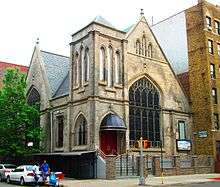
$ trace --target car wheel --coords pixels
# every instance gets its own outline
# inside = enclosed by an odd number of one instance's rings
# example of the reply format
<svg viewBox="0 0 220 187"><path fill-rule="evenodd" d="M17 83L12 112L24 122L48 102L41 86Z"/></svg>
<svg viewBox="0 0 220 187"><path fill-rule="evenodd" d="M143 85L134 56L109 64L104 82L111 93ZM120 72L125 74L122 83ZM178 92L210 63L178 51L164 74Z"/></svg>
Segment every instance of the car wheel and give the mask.
<svg viewBox="0 0 220 187"><path fill-rule="evenodd" d="M22 176L20 180L20 184L22 187L25 183L24 178Z"/></svg>
<svg viewBox="0 0 220 187"><path fill-rule="evenodd" d="M6 181L9 185L10 181L11 183L10 179L9 175L8 177L7 175Z"/></svg>

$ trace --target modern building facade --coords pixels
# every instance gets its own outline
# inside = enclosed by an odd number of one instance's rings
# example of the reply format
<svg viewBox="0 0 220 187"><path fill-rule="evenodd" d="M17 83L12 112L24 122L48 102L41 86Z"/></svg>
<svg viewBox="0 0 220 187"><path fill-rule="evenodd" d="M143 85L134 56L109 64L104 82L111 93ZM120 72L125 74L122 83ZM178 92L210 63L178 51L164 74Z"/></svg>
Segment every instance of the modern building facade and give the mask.
<svg viewBox="0 0 220 187"><path fill-rule="evenodd" d="M219 116L220 108L219 103L220 76L219 72L220 68L219 64L220 60L220 7L203 0L199 0L197 5L191 7L152 26L152 29L163 49L176 73L182 82L185 89L188 94L193 114L193 130L195 146L195 153L198 154L212 155L215 157L220 154L220 139Z"/></svg>
<svg viewBox="0 0 220 187"><path fill-rule="evenodd" d="M28 92L28 98L29 102L33 102L40 101L41 118L40 123L46 133L46 137L42 145L46 153L53 155L61 154L66 155L80 155L92 152L100 151L106 155L113 154L122 154L128 151L133 152L138 154L138 150L135 146L136 142L142 137L150 141L152 147L146 150L150 155L158 155L162 149L160 149L161 143L164 154L168 155L189 154L193 154L193 150L178 152L176 144L176 140L181 139L188 140L192 140L192 118L187 97L184 93L166 57L148 25L144 16L142 15L136 24L123 31L119 30L113 26L103 18L99 16L89 24L77 32L72 35L72 41L70 44L70 57L67 57L40 50L39 44L36 44L31 61L30 68L27 76Z"/></svg>

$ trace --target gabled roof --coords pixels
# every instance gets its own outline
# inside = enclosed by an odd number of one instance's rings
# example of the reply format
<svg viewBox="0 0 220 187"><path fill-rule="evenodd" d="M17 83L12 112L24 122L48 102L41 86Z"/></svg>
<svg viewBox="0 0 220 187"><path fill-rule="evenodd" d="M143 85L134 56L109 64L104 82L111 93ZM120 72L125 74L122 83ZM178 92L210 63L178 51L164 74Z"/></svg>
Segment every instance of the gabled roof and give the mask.
<svg viewBox="0 0 220 187"><path fill-rule="evenodd" d="M69 94L69 81L70 77L69 76L69 71L61 84L57 90L53 97L57 97L64 96Z"/></svg>
<svg viewBox="0 0 220 187"><path fill-rule="evenodd" d="M42 56L42 60L46 71L46 76L47 76L51 91L52 95L53 96L64 81L64 77L65 79L68 73L70 64L70 60L69 57L64 56L48 52L44 51L41 51Z"/></svg>
<svg viewBox="0 0 220 187"><path fill-rule="evenodd" d="M93 21L94 22L104 25L110 27L115 28L111 23L101 16L99 15L98 17L97 15Z"/></svg>

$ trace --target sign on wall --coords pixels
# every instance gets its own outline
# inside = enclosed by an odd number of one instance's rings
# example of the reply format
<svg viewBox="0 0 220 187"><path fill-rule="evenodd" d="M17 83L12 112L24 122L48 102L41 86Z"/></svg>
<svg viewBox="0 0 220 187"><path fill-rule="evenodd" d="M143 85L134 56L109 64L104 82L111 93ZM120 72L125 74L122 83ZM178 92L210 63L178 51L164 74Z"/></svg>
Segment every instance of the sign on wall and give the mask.
<svg viewBox="0 0 220 187"><path fill-rule="evenodd" d="M199 131L198 133L198 137L202 138L206 138L208 136L208 132L206 131Z"/></svg>
<svg viewBox="0 0 220 187"><path fill-rule="evenodd" d="M178 140L176 141L177 147L177 151L191 151L191 146L192 148L191 144L191 141L189 140Z"/></svg>

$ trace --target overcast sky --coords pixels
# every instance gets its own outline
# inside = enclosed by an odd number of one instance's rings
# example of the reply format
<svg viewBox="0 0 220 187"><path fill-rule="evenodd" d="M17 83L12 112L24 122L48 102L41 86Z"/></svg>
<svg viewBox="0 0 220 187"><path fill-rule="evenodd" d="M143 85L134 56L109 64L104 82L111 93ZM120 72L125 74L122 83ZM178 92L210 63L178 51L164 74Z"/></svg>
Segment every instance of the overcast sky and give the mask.
<svg viewBox="0 0 220 187"><path fill-rule="evenodd" d="M71 41L71 34L72 34L85 26L95 18L95 16L100 15L113 24L116 28L123 29L136 22L140 15L140 9L144 8L144 14L150 25L152 16L155 23L181 11L193 5L197 4L197 0L0 0L0 61L3 61L25 65L29 65L36 40L38 36L40 40L40 48L43 50L69 56L69 44ZM208 0L209 2L220 5L220 0Z"/></svg>

